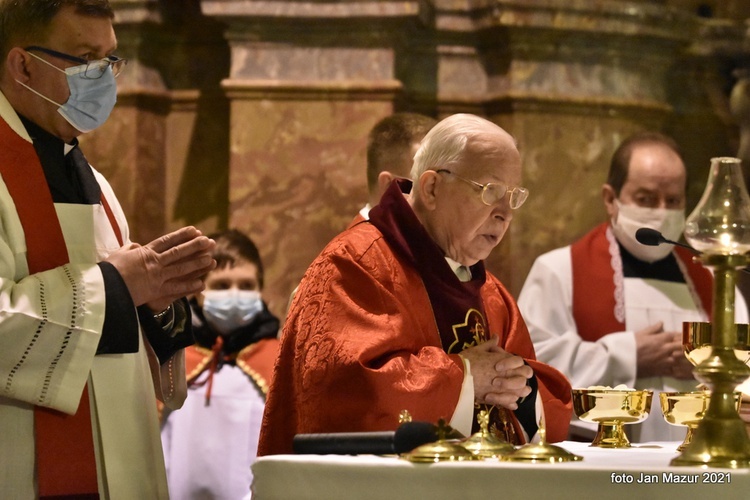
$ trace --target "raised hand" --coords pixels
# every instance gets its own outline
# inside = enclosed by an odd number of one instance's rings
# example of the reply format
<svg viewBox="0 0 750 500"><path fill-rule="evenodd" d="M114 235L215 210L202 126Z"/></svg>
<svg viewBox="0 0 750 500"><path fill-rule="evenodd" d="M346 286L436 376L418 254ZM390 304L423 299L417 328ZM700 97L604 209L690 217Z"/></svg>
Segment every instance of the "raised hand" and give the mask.
<svg viewBox="0 0 750 500"><path fill-rule="evenodd" d="M178 298L202 291L204 286L201 277L217 265L211 255L215 243L193 227L186 227L165 235L143 246L133 243L125 246L108 256L105 260L114 266L122 277L136 306L146 304L154 311L161 311Z"/></svg>

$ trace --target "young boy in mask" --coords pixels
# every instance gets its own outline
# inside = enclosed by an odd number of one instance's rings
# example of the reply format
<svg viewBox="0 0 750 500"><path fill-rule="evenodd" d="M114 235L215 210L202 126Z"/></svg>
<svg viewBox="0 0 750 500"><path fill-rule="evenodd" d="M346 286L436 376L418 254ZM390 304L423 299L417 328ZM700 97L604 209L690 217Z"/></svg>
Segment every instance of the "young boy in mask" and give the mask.
<svg viewBox="0 0 750 500"><path fill-rule="evenodd" d="M574 388L584 388L594 385L615 386L621 384L634 388L661 391L694 391L697 383L692 374L692 367L682 352L682 323L688 321L708 321L711 310L712 278L710 271L694 260L690 251L672 245L646 246L636 240L635 233L641 226L655 229L672 241L679 240L684 228L686 168L675 142L662 134L645 132L629 137L615 150L602 196L609 219L569 246L554 250L539 257L531 269L517 302L529 328L538 359L557 368L569 377ZM684 439L684 430L667 424L663 419L654 417L630 427L633 442L679 440ZM585 430L586 423L575 421L570 425L575 437L594 437ZM746 322L747 308L738 293L738 322Z"/></svg>
<svg viewBox="0 0 750 500"><path fill-rule="evenodd" d="M193 329L197 344L186 349L186 370L189 396L181 410L163 414L162 436L170 495L174 498L189 498L206 497L235 500L248 496L252 476L250 467L256 456L258 438L267 390L270 384L279 344L277 338L279 320L270 313L262 299L263 267L258 250L250 238L235 229L211 236L216 242L214 257L218 266L206 275L206 290L190 300L193 311Z"/></svg>

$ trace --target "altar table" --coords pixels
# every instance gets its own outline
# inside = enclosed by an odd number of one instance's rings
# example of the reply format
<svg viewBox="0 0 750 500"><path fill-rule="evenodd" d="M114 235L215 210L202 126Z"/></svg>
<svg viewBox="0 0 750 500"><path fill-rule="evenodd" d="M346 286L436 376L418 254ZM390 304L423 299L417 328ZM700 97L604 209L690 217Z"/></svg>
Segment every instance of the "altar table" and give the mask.
<svg viewBox="0 0 750 500"><path fill-rule="evenodd" d="M750 469L729 469L669 466L670 460L677 455L678 442L638 443L627 449L590 448L589 443L563 442L556 445L585 458L579 462L533 464L504 462L496 460L448 462L425 464L412 463L394 456L282 455L262 457L252 466L254 478L252 488L254 500L332 500L341 499L414 500L519 498L548 500L601 498L630 500L634 499L719 500L750 499Z"/></svg>

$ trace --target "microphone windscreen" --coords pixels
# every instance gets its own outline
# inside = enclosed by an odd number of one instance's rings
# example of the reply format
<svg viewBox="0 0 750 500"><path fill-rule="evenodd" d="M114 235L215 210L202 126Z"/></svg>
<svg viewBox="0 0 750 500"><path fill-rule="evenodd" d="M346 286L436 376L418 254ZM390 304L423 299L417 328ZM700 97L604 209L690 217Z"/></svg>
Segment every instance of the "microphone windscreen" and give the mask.
<svg viewBox="0 0 750 500"><path fill-rule="evenodd" d="M636 240L640 243L644 245L651 246L657 246L661 244L664 240L663 235L658 231L651 228L644 227L638 229L635 234Z"/></svg>
<svg viewBox="0 0 750 500"><path fill-rule="evenodd" d="M435 425L428 422L418 422L413 421L404 423L399 426L395 432L394 441L394 446L395 452L399 454L411 451L421 445L437 441L438 440L437 429Z"/></svg>
<svg viewBox="0 0 750 500"><path fill-rule="evenodd" d="M415 421L401 424L396 431L354 432L307 434L296 434L293 439L293 451L297 454L372 454L381 455L406 453L424 444L438 441L437 426L428 422ZM465 437L459 432L449 427L445 439L460 439Z"/></svg>
<svg viewBox="0 0 750 500"><path fill-rule="evenodd" d="M394 431L384 431L380 432L350 432L334 433L300 434L295 435L293 439L293 451L297 454L338 454L342 455L375 454L379 455L394 454Z"/></svg>

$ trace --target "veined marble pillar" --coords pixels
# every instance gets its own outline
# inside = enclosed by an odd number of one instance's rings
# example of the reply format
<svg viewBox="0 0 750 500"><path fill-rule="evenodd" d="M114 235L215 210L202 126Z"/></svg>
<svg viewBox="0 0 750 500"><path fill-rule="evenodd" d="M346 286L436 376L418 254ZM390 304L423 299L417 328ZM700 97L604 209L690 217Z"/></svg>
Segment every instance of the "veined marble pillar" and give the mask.
<svg viewBox="0 0 750 500"><path fill-rule="evenodd" d="M229 75L221 84L230 101L229 226L248 232L258 245L266 268L266 297L275 313L283 315L290 292L295 288L309 264L332 237L344 229L366 201L365 147L367 134L376 121L392 112L403 84L394 75L395 60L394 37L405 23L413 22L420 10L415 2L245 2L203 1L203 12L226 23L232 62Z"/></svg>
<svg viewBox="0 0 750 500"><path fill-rule="evenodd" d="M524 185L532 192L528 202L516 215L509 234L488 260L488 266L517 294L536 255L569 243L606 217L599 197L612 153L623 137L642 129L658 129L674 136L683 146L691 176L691 193L702 193L708 156L737 149L737 129L727 110L733 70L749 52L744 21L750 14L742 2L675 0L421 0L417 1L215 0L122 0L114 2L122 54L132 60L120 82L120 101L111 121L88 138L93 163L112 179L130 217L138 242L183 224L195 224L206 231L234 227L249 233L258 245L267 268L266 296L274 312L283 317L288 296L310 263L328 241L346 226L365 200L365 150L367 133L376 121L395 110L419 111L439 117L458 112L473 112L497 122L517 138L524 162Z"/></svg>
<svg viewBox="0 0 750 500"><path fill-rule="evenodd" d="M438 60L437 95L439 109L444 113L466 110L482 113L511 132L518 141L524 164L524 184L530 191L530 199L516 214L508 236L488 260L489 266L514 293L518 292L535 257L547 250L569 243L606 218L600 195L612 153L622 139L638 129L661 129L673 109L667 98L668 75L676 54L687 44L694 17L659 5L590 1L562 2L536 1L491 1L463 3L438 0L435 21Z"/></svg>
<svg viewBox="0 0 750 500"><path fill-rule="evenodd" d="M128 217L133 241L145 243L167 232L189 224L199 226L205 233L225 228L227 224L228 132L228 105L219 83L229 69L229 50L218 22L201 16L199 2L189 0L178 5L158 0L117 0L111 2L116 12L114 25L118 41L117 55L129 61L118 79L118 102L110 118L101 128L83 136L81 140L89 161L109 179Z"/></svg>

